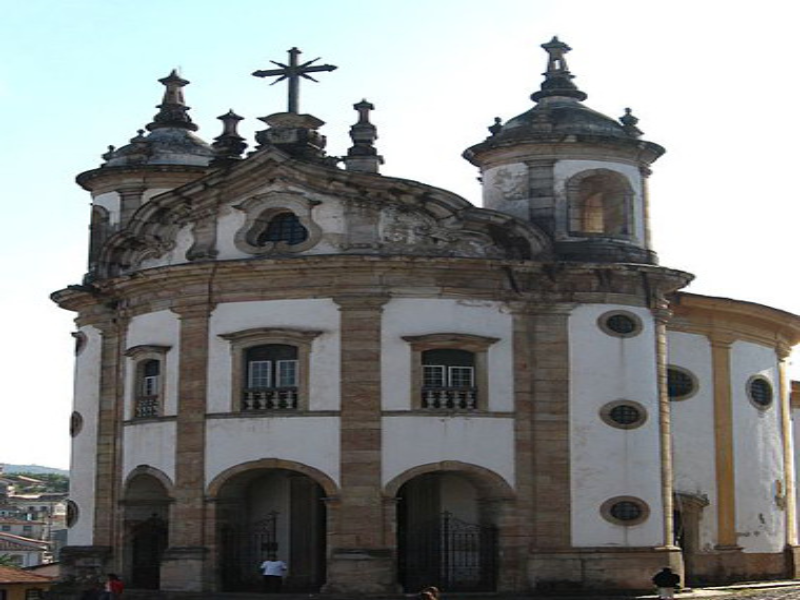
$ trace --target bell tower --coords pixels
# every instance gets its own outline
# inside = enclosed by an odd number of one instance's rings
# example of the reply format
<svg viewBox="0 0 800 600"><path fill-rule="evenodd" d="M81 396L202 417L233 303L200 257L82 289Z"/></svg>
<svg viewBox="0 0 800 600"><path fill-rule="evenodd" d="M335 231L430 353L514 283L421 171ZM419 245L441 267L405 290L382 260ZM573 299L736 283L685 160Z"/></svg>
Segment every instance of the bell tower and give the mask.
<svg viewBox="0 0 800 600"><path fill-rule="evenodd" d="M565 57L571 48L556 37L541 46L548 54L547 67L540 90L531 95L534 107L504 123L499 119L489 128L491 135L484 141L466 150L463 156L481 170L484 206L516 216L537 225L552 238L557 257L562 260L596 262L619 262L655 264L657 259L650 246L646 184L651 164L665 151L661 146L641 139L642 132L636 127L637 120L627 108L626 114L617 121L583 105L587 95L575 85Z"/></svg>

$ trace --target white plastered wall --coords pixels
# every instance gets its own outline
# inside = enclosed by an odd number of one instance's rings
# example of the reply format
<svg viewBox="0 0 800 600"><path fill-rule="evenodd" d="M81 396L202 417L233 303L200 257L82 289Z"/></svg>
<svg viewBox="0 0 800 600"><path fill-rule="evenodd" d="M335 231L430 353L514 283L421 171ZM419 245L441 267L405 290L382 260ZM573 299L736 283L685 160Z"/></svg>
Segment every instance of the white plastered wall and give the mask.
<svg viewBox="0 0 800 600"><path fill-rule="evenodd" d="M670 332L668 336L669 344L669 364L687 370L695 376L697 384L696 393L685 399L671 402L670 407L673 457L674 491L707 499L708 505L703 508L700 517L698 551L713 551L717 541L717 527L716 508L717 504L715 446L713 373L710 342L706 336L679 332Z"/></svg>
<svg viewBox="0 0 800 600"><path fill-rule="evenodd" d="M483 191L485 207L506 213L527 221L529 216L530 208L529 203L536 201L530 198L529 172L526 164L520 163L511 163L497 166L486 170L483 174Z"/></svg>
<svg viewBox="0 0 800 600"><path fill-rule="evenodd" d="M661 496L661 458L654 330L652 316L647 309L613 305L581 305L574 310L569 320L571 389L570 398L570 434L572 513L572 542L574 546L654 546L663 544L663 508ZM621 496L634 496L648 504L650 511L649 518L639 525L623 526L609 522L601 514L600 508L607 500ZM647 410L647 421L638 428L625 430L610 426L601 419L600 410L605 404L620 400L633 400ZM623 338L606 334L598 325L598 317L611 310L624 310L638 315L643 324L643 331L634 337Z"/></svg>
<svg viewBox="0 0 800 600"><path fill-rule="evenodd" d="M309 391L309 407L311 411L338 410L340 406L340 314L337 305L330 299L297 299L220 304L212 313L209 338L209 374L208 413L234 414L232 394L232 355L230 343L219 335L257 328L276 328L323 332L313 340L310 356ZM298 462L322 471L338 482L339 476L339 418L334 416L306 416L302 418L265 416L253 418L212 418L207 421L207 441L206 474L208 483L225 470L242 463L268 458L276 458Z"/></svg>
<svg viewBox="0 0 800 600"><path fill-rule="evenodd" d="M424 299L401 298L392 300L384 306L382 334L382 393L384 410L409 410L412 406L411 373L411 347L402 337L442 333L457 333L499 338L487 351L488 388L488 410L493 411L510 411L514 408L512 337L513 317L505 304L501 302L476 300Z"/></svg>
<svg viewBox="0 0 800 600"><path fill-rule="evenodd" d="M130 323L126 342L128 348L144 345L154 345L171 347L165 354L162 367L163 387L163 416L174 416L177 412L177 405L180 347L180 322L178 316L170 311L165 310L133 317ZM175 422L144 422L138 423L134 421L124 427L123 458L123 470L121 475L123 480L138 466L145 465L161 470L174 481L175 461L174 445L175 429ZM133 358L125 357L125 419L132 419L135 384L135 368L136 362Z"/></svg>
<svg viewBox="0 0 800 600"><path fill-rule="evenodd" d="M120 201L120 195L116 192L107 192L93 196L93 204L103 208L108 211L109 217L109 224L112 226L117 226L120 220L120 214L121 210Z"/></svg>
<svg viewBox="0 0 800 600"><path fill-rule="evenodd" d="M80 414L83 422L80 431L72 440L72 451L70 473L70 499L77 504L79 512L78 520L68 531L68 544L74 546L93 545L93 538L95 503L94 498L96 474L96 454L101 356L102 352L102 336L99 330L89 325L79 330L87 337L83 349L76 358L73 410Z"/></svg>
<svg viewBox="0 0 800 600"><path fill-rule="evenodd" d="M488 378L488 410L494 412L511 412L514 406L512 337L513 331L513 317L504 303L492 301L400 298L392 300L384 306L382 334L382 386L383 408L388 411L409 411L412 405L411 372L411 347L402 337L441 333L457 333L499 338L489 349L487 356ZM513 418L501 416L483 417L478 414L470 416L448 416L444 417L400 415L383 418L383 478L384 484L407 470L421 465L450 460L472 464L491 470L504 478L510 485L514 486L514 437Z"/></svg>
<svg viewBox="0 0 800 600"><path fill-rule="evenodd" d="M736 527L738 543L745 552L782 552L786 541L784 512L780 509L776 501L777 485L783 486L784 476L780 407L777 394L779 388L777 362L774 350L757 344L739 341L734 343L731 349L731 382L734 429L734 451L736 502ZM747 392L747 383L753 375L763 376L771 382L776 395L771 406L765 410L757 408L750 401Z"/></svg>
<svg viewBox="0 0 800 600"><path fill-rule="evenodd" d="M323 332L312 341L309 380L309 410L338 410L340 405L340 340L339 331L340 315L337 305L330 299L294 299L283 300L225 303L216 307L211 316L209 339L209 378L208 409L209 413L229 413L232 409L232 354L230 342L219 335L259 328L273 328Z"/></svg>
<svg viewBox="0 0 800 600"><path fill-rule="evenodd" d="M338 483L340 478L339 469L339 419L335 417L315 417L307 416L302 418L282 417L211 419L207 421L206 456L206 478L207 484L224 471L238 465L263 459L280 459L299 463L321 471Z"/></svg>

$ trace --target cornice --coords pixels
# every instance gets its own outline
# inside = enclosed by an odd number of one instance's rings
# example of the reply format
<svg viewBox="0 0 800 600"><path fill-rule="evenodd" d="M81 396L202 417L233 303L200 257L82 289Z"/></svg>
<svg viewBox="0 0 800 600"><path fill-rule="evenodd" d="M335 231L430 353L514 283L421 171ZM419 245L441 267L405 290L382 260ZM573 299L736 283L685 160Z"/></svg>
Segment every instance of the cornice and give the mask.
<svg viewBox="0 0 800 600"><path fill-rule="evenodd" d="M749 341L784 352L786 348L800 343L800 316L782 310L751 302L720 297L706 296L682 292L674 295L671 304L674 316L667 328L672 331L704 335L716 344L730 344L736 341Z"/></svg>

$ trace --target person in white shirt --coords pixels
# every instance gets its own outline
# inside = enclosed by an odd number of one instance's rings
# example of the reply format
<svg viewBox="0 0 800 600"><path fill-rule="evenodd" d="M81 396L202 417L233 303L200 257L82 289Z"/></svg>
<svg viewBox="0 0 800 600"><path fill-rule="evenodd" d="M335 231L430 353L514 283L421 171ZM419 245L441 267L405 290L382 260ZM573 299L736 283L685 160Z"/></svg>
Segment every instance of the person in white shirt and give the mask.
<svg viewBox="0 0 800 600"><path fill-rule="evenodd" d="M270 555L260 566L260 570L262 574L264 582L264 588L266 593L280 593L282 586L283 578L288 569L286 563L280 560L274 555Z"/></svg>

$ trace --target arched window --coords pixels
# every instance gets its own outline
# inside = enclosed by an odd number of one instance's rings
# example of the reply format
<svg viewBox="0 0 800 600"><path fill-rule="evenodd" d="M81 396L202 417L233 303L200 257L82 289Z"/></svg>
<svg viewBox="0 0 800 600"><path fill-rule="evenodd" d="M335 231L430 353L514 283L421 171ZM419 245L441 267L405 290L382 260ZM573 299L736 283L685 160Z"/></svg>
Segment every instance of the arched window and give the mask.
<svg viewBox="0 0 800 600"><path fill-rule="evenodd" d="M272 217L269 221L265 229L257 238L257 245L263 245L270 242L284 242L291 246L297 245L306 241L309 237L309 233L306 227L301 223L299 218L293 212L281 212Z"/></svg>
<svg viewBox="0 0 800 600"><path fill-rule="evenodd" d="M569 202L569 230L571 235L585 236L626 237L631 234L631 214L632 192L627 179L619 173L604 169L600 169L578 174L567 183Z"/></svg>

